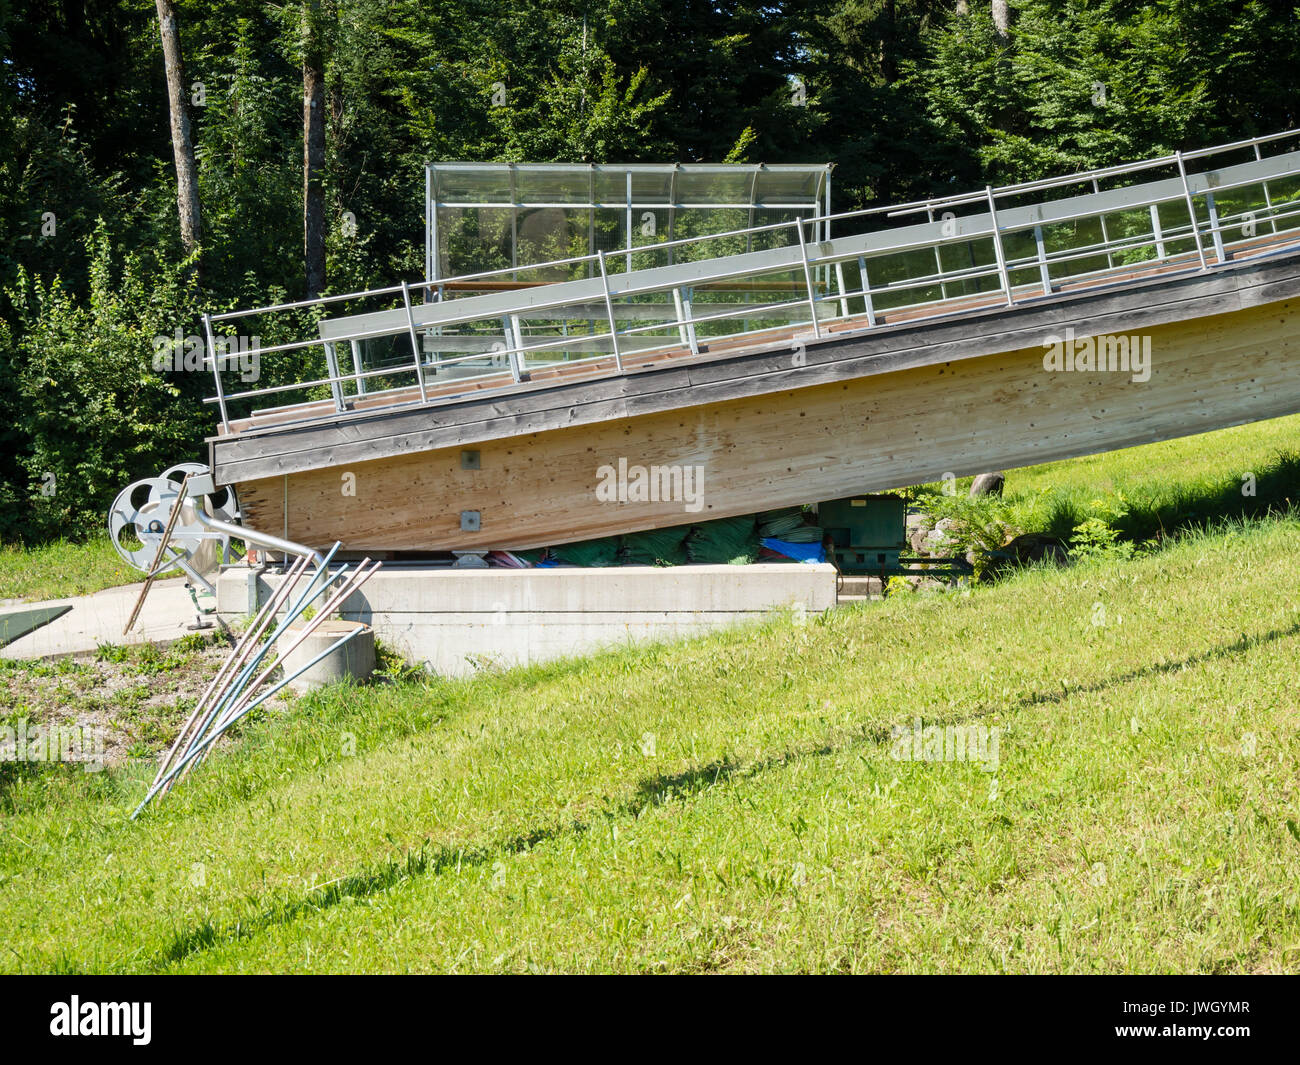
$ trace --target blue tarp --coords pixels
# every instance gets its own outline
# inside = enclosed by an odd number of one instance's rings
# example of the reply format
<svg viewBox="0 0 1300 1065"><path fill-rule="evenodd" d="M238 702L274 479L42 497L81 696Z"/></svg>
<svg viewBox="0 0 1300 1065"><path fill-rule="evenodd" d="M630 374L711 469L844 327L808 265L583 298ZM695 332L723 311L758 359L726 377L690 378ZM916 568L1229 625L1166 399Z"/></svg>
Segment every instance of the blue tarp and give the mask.
<svg viewBox="0 0 1300 1065"><path fill-rule="evenodd" d="M826 562L825 549L821 543L796 543L764 537L760 541L763 547L794 560L807 563L822 563Z"/></svg>

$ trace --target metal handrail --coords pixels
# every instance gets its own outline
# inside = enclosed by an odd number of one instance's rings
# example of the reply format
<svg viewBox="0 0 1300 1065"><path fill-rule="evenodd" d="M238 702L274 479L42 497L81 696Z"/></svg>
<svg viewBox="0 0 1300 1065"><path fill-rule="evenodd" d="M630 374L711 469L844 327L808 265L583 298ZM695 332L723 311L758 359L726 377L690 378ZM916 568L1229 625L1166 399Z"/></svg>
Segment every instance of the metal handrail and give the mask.
<svg viewBox="0 0 1300 1065"><path fill-rule="evenodd" d="M822 335L822 322L855 317L849 301L862 301L869 328L879 323L873 296L939 286L941 297L902 304L902 309L931 306L944 315L950 286L996 277L1006 306L1052 294L1054 283L1096 278L1141 264L1114 264L1116 255L1154 248L1155 262L1178 263L1188 258L1168 246L1192 242L1191 265L1205 271L1226 261L1237 242L1224 238L1250 216L1278 232L1278 221L1296 216L1294 193L1278 201L1268 183L1300 177L1300 150L1265 156L1259 146L1300 136L1300 129L1080 173L901 204L834 213L521 266L204 316L208 348L204 361L214 374L223 430L230 432L229 402L329 385L336 415L347 414L347 387L372 398L408 388L363 392L367 378L414 372L422 405L454 397L430 395L424 371L504 355L510 363L509 374L498 366L467 381L510 376L503 388L527 382L529 354L608 342L612 348L568 363L612 358L615 374L626 372L619 338L661 330L678 330L679 338L664 337L663 351L687 346L696 354L696 326L741 319L747 327L727 338L778 327L747 324L759 316L806 306L814 338ZM401 295L398 308L332 318L314 317L319 337L218 354L211 323ZM227 393L221 382L222 368L249 357L318 347L325 350L328 377ZM634 256L720 240L787 231L793 228L793 240L779 246L615 273L606 266L609 256ZM708 285L774 275L790 276L790 301L706 303L707 314L697 314L692 295ZM446 328L482 322L503 322L506 342L486 351L428 361L424 348ZM502 276L588 264L591 277L539 284L526 289L444 300L441 289ZM362 371L359 344L367 340L408 335L414 357L404 365ZM929 218L897 232L882 230L818 241L831 222L874 217L896 218L921 212ZM677 314L638 326L635 314L620 329L615 310L617 301L646 296L671 297ZM1089 219L1100 220L1103 240L1048 250L1043 230ZM994 262L944 271L940 250L958 244L973 247L988 241ZM587 321L591 331L526 344L524 321L550 321L567 333L574 322ZM1264 206L1220 215L1216 197L1263 186ZM999 205L1002 198L1090 183L1084 193L1015 207ZM1151 213L1150 229L1111 237L1105 220L1141 209ZM1098 181L1162 168L1176 169L1176 177L1102 191ZM1250 148L1256 159L1208 171L1189 172L1187 162ZM867 261L894 259L906 275L867 282ZM1052 277L1053 267L1105 255L1108 268ZM935 272L909 273L901 256L932 248ZM335 364L334 344L351 343L354 370L343 374ZM1035 249L1027 254L1008 254L1007 240L1032 231ZM1156 207L1180 204L1187 221L1162 226ZM936 209L983 204L984 213L933 217ZM857 261L863 284L852 290L845 282L844 267ZM1027 270L1038 270L1039 280L1028 286L1011 278ZM605 327L597 331L590 311L603 303ZM437 298L416 308L410 295L420 290ZM329 399L274 409L319 408ZM1198 217L1197 200L1204 201L1209 221Z"/></svg>
<svg viewBox="0 0 1300 1065"><path fill-rule="evenodd" d="M939 207L984 202L987 193L980 191L963 194L812 216L806 218L643 245L620 248L604 253L610 256L645 253L708 240L747 235L795 226L867 217L880 214L895 215ZM1143 171L1166 165L1176 165L1178 153L1147 160L1078 172L1060 177L992 187L993 195L997 198ZM213 322L355 299L401 293L403 285L394 286L211 315ZM515 266L413 283L410 288L435 289L451 284L506 274L551 268L598 260L599 253ZM1290 130L1182 153L1183 160L1202 158L1300 136L1300 127Z"/></svg>

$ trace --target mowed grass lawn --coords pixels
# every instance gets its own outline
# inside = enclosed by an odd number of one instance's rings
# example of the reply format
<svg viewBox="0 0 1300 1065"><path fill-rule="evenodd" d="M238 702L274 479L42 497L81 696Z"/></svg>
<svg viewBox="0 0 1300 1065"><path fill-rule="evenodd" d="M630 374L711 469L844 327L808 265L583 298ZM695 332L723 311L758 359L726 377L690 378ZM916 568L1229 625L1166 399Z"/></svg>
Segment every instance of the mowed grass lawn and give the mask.
<svg viewBox="0 0 1300 1065"><path fill-rule="evenodd" d="M0 599L16 599L38 601L84 595L104 589L143 580L143 574L126 564L115 551L106 533L84 542L58 541L45 545L24 548L16 545L0 545Z"/></svg>
<svg viewBox="0 0 1300 1065"><path fill-rule="evenodd" d="M1052 534L1067 542L1079 523L1098 514L1098 503L1104 511L1125 512L1114 524L1126 538L1141 542L1229 517L1260 514L1300 503L1300 414L1163 442L1007 471L1001 513L1017 531ZM964 494L972 478L958 480L959 493ZM939 492L943 485L931 485L924 491Z"/></svg>
<svg viewBox="0 0 1300 1065"><path fill-rule="evenodd" d="M813 619L785 618L696 640L482 677L330 691L260 723L137 822L126 820L151 769L6 778L0 849L0 966L13 971L1166 971L1261 972L1300 969L1300 739L1297 735L1300 521L1292 515L1185 537L1135 561L1029 571L968 595L902 596ZM920 716L925 722L1002 728L998 765L895 760L890 729Z"/></svg>

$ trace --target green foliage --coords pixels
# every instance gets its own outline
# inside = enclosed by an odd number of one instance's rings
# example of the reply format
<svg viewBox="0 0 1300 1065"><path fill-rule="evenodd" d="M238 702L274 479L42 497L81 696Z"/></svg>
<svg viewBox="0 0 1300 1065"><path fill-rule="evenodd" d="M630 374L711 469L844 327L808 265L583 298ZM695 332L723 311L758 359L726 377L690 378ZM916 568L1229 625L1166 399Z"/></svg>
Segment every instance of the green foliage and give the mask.
<svg viewBox="0 0 1300 1065"><path fill-rule="evenodd" d="M376 666L374 677L378 680L399 684L413 683L429 679L424 667L409 662L399 650L376 638L375 647Z"/></svg>
<svg viewBox="0 0 1300 1065"><path fill-rule="evenodd" d="M1128 515L1128 508L1121 492L1112 499L1094 499L1091 504L1092 514L1076 526L1070 541L1071 550L1074 556L1081 559L1127 560L1137 551L1132 541L1123 539L1117 524Z"/></svg>
<svg viewBox="0 0 1300 1065"><path fill-rule="evenodd" d="M96 659L100 661L120 664L128 661L130 657L130 649L126 646L109 643L102 643L97 646Z"/></svg>
<svg viewBox="0 0 1300 1065"><path fill-rule="evenodd" d="M943 548L939 553L945 556L968 556L972 561L977 579L982 576L988 565L989 556L1022 530L1014 524L1011 507L999 496L987 495L973 498L965 494L949 494L928 485L918 493L918 502L937 522L946 519Z"/></svg>
<svg viewBox="0 0 1300 1065"><path fill-rule="evenodd" d="M1286 6L1223 0L1167 0L1149 5L1123 0L1017 0L1012 32L1004 39L995 32L988 5L971 4L968 15L953 15L931 39L927 56L908 64L909 79L924 97L929 115L939 133L973 152L979 176L994 182L1019 181L1287 128L1295 124L1292 101L1300 84L1300 70L1294 59L1300 46L1300 27Z"/></svg>
<svg viewBox="0 0 1300 1065"><path fill-rule="evenodd" d="M206 421L196 401L199 374L162 372L154 368L155 337L170 337L177 321L191 320L196 297L193 278L182 264L151 264L134 252L117 263L102 223L87 243L89 286L84 302L67 289L61 280L31 276L20 266L16 285L9 293L19 331L10 341L7 363L15 367L16 403L27 438L17 460L22 476L16 487L18 515L9 511L10 534L21 530L40 538L98 526L116 493L143 471L155 472L192 454Z"/></svg>
<svg viewBox="0 0 1300 1065"><path fill-rule="evenodd" d="M205 85L205 106L194 109L199 132L196 147L205 244L204 264L209 284L240 296L236 301L253 306L275 286L301 285L301 75L274 48L275 37L263 19L240 18L194 52L191 73ZM286 257L284 247L290 239L300 254ZM299 219L297 234L289 219Z"/></svg>
<svg viewBox="0 0 1300 1065"><path fill-rule="evenodd" d="M907 577L897 575L889 577L884 586L884 594L886 597L896 595L908 594L913 592L915 588L913 584Z"/></svg>

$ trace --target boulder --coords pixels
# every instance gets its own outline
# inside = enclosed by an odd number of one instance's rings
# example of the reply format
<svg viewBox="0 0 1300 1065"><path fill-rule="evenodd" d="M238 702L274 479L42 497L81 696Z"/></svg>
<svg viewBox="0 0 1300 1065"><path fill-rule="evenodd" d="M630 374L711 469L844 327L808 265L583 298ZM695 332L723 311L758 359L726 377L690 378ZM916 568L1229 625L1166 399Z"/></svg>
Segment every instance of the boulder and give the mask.
<svg viewBox="0 0 1300 1065"><path fill-rule="evenodd" d="M959 536L959 523L951 518L941 518L927 534L924 541L925 553L945 557L952 555L958 546Z"/></svg>
<svg viewBox="0 0 1300 1065"><path fill-rule="evenodd" d="M980 474L974 478L968 495L973 498L989 495L1001 496L1005 483L1005 478L1002 472L994 471Z"/></svg>

